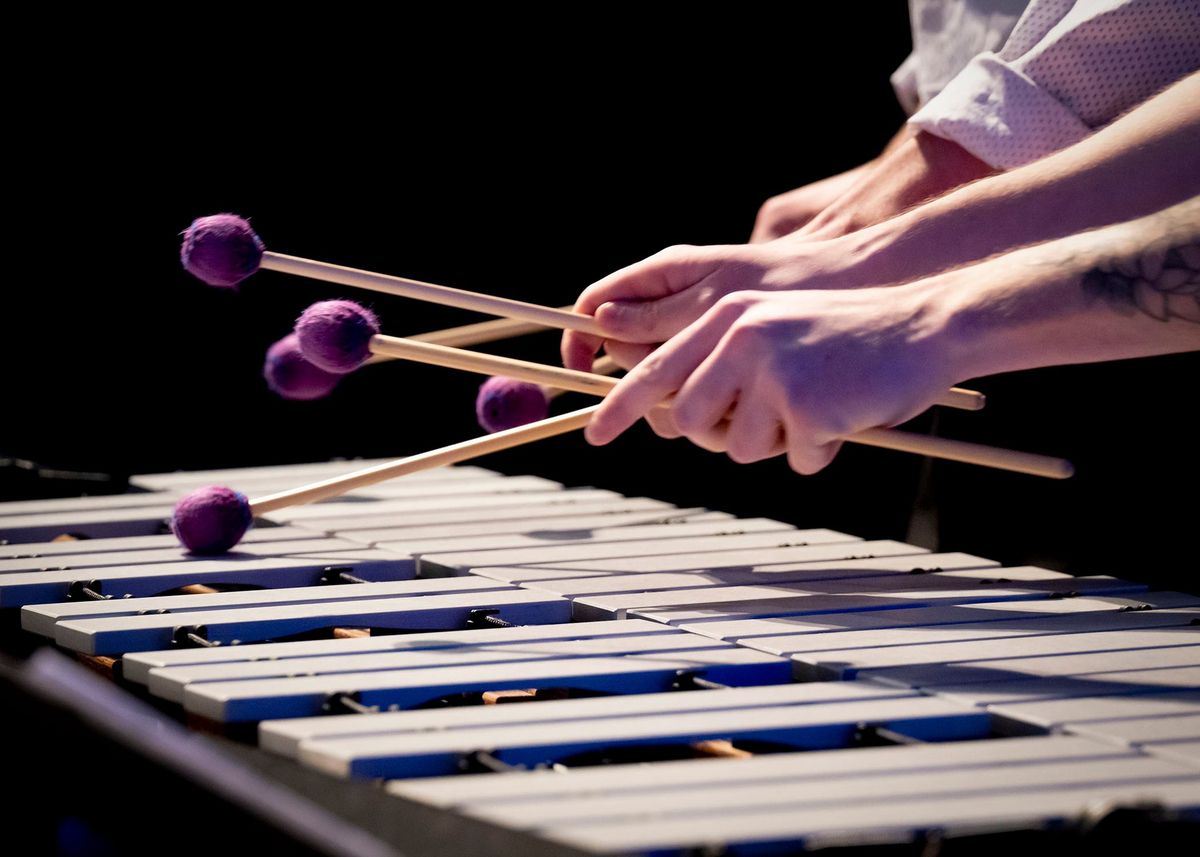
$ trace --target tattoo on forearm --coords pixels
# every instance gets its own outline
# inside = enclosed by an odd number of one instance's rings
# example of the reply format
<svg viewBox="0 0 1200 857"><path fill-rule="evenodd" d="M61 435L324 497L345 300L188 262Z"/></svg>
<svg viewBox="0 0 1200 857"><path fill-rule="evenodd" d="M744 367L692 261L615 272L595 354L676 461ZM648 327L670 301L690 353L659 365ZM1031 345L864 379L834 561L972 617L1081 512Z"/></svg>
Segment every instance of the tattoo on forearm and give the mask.
<svg viewBox="0 0 1200 857"><path fill-rule="evenodd" d="M1081 284L1085 294L1095 299L1103 300L1119 312L1127 315L1140 312L1164 322L1174 318L1200 324L1200 240L1192 240L1166 248L1154 248L1109 259L1083 274Z"/></svg>

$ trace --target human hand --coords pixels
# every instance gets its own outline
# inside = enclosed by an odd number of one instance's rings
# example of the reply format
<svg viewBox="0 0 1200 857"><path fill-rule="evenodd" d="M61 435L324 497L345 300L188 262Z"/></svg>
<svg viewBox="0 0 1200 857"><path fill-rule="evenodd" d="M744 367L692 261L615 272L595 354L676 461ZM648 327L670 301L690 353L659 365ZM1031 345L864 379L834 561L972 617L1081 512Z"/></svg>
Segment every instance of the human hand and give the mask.
<svg viewBox="0 0 1200 857"><path fill-rule="evenodd" d="M927 409L957 379L946 343L945 318L929 285L920 283L885 290L764 292L743 290L722 298L704 316L641 361L608 396L585 432L590 443L607 444L673 394L673 400L664 409L672 428L708 450L725 451L735 461L746 464L786 452L790 466L799 473L813 474L831 462L844 439L864 429L898 424Z"/></svg>
<svg viewBox="0 0 1200 857"><path fill-rule="evenodd" d="M803 227L822 211L848 191L869 170L870 164L865 164L856 168L803 186L767 199L759 209L750 239L750 243L761 243L785 236Z"/></svg>
<svg viewBox="0 0 1200 857"><path fill-rule="evenodd" d="M760 245L674 246L609 275L583 291L573 310L594 316L609 335L607 339L574 331L565 331L562 342L563 365L586 372L602 345L622 368L629 369L658 345L691 324L725 295L742 290L763 290L852 287L862 283L849 273L862 256L835 242L797 241L791 237Z"/></svg>
<svg viewBox="0 0 1200 857"><path fill-rule="evenodd" d="M998 171L972 155L956 143L924 132L919 132L898 142L860 174L848 189L797 230L794 235L817 239L837 237L889 219L921 203L974 180L994 174Z"/></svg>

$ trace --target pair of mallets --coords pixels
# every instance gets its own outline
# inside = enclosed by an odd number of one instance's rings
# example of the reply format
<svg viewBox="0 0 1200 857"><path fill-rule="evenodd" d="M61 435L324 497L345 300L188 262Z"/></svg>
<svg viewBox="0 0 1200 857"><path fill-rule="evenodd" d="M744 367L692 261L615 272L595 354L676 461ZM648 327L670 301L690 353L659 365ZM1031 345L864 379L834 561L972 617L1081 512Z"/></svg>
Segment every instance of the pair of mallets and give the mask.
<svg viewBox="0 0 1200 857"><path fill-rule="evenodd" d="M481 427L490 433L545 419L549 414L550 402L565 390L496 374L481 385L475 401L476 416ZM307 401L324 397L333 391L345 374L324 370L304 357L297 334L293 331L273 344L267 351L263 374L269 388L283 398L296 401ZM406 341L461 348L546 330L543 326L507 319L498 319L493 321L464 325L409 337ZM620 367L605 354L594 362L592 373L610 375ZM391 361L396 358L379 354L366 361L364 365Z"/></svg>
<svg viewBox="0 0 1200 857"><path fill-rule="evenodd" d="M524 323L605 335L593 317L559 309L269 252L246 220L230 213L197 219L185 233L181 256L185 268L212 286L233 287L261 268L451 306ZM197 553L222 553L238 543L254 516L289 506L324 500L403 475L459 462L584 427L598 405L252 500L228 488L203 487L179 502L172 520L173 531L188 549ZM372 313L349 301L328 301L309 308L297 323L296 332L304 357L329 373L349 372L373 356L407 359L603 396L619 382L601 375L476 353L433 342L422 342L382 335ZM852 442L1053 478L1067 478L1074 468L1062 459L888 429L871 429L846 438ZM983 404L979 393L953 388L938 403L975 410Z"/></svg>

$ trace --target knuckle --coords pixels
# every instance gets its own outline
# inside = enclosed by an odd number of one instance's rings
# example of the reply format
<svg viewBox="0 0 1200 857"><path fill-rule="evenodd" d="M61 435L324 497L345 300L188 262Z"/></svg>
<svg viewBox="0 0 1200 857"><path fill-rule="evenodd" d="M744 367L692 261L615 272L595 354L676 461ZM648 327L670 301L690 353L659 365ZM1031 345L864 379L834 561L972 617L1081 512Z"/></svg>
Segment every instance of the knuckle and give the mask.
<svg viewBox="0 0 1200 857"><path fill-rule="evenodd" d="M659 301L649 301L635 306L627 306L623 307L628 321L635 322L639 322L644 325L648 325L653 323L658 319L661 314L661 306Z"/></svg>
<svg viewBox="0 0 1200 857"><path fill-rule="evenodd" d="M703 424L702 415L698 408L687 403L673 407L670 413L670 418L673 424L684 434L691 435L698 433L707 427Z"/></svg>
<svg viewBox="0 0 1200 857"><path fill-rule="evenodd" d="M812 475L819 471L820 467L802 455L790 450L788 456L788 462L791 469L801 475Z"/></svg>
<svg viewBox="0 0 1200 857"><path fill-rule="evenodd" d="M769 224L778 219L783 215L787 202L786 196L781 194L769 197L763 201L759 209L758 216L761 222Z"/></svg>
<svg viewBox="0 0 1200 857"><path fill-rule="evenodd" d="M595 317L597 321L606 332L615 333L624 333L635 317L635 313L630 311L629 307L619 304L606 302L600 305L595 312Z"/></svg>
<svg viewBox="0 0 1200 857"><path fill-rule="evenodd" d="M725 452L725 445L721 438L707 434L699 434L695 436L689 436L689 440L697 446L709 452L718 453Z"/></svg>
<svg viewBox="0 0 1200 857"><path fill-rule="evenodd" d="M680 432L667 416L663 413L658 411L653 411L648 413L646 418L648 423L655 434L665 439L675 439L681 436Z"/></svg>
<svg viewBox="0 0 1200 857"><path fill-rule="evenodd" d="M658 301L648 300L643 302L607 303L601 306L597 312L596 317L601 326L616 339L634 343L653 338L662 317L662 309Z"/></svg>
<svg viewBox="0 0 1200 857"><path fill-rule="evenodd" d="M807 426L815 410L813 400L813 392L809 385L802 379L789 379L781 385L780 392L786 407L793 420L803 423ZM783 367L776 367L775 371L771 373L774 378L787 378L780 371Z"/></svg>
<svg viewBox="0 0 1200 857"><path fill-rule="evenodd" d="M767 339L769 331L766 325L761 322L742 316L730 329L727 335L730 345L738 349L755 348Z"/></svg>
<svg viewBox="0 0 1200 857"><path fill-rule="evenodd" d="M605 422L625 424L633 422L636 417L632 410L623 399L616 399L610 398L605 402L602 413Z"/></svg>
<svg viewBox="0 0 1200 857"><path fill-rule="evenodd" d="M730 327L725 337L724 347L730 349L744 360L753 361L757 368L756 375L758 380L773 380L787 377L775 364L774 356L779 350L775 329L769 320L758 318L752 313L748 312L741 315Z"/></svg>
<svg viewBox="0 0 1200 857"><path fill-rule="evenodd" d="M674 263L682 261L692 256L696 248L695 245L685 244L675 244L664 248L652 256L656 261L667 263Z"/></svg>
<svg viewBox="0 0 1200 857"><path fill-rule="evenodd" d="M734 438L730 438L727 443L727 454L730 459L739 464L749 464L761 460L762 456L756 450Z"/></svg>
<svg viewBox="0 0 1200 857"><path fill-rule="evenodd" d="M751 308L757 303L756 294L750 291L740 290L728 290L717 300L714 306L719 312L726 313L735 312L739 314Z"/></svg>
<svg viewBox="0 0 1200 857"><path fill-rule="evenodd" d="M769 233L773 232L774 223L777 217L773 199L767 199L759 208L755 218L754 231L762 233Z"/></svg>
<svg viewBox="0 0 1200 857"><path fill-rule="evenodd" d="M635 372L637 378L644 378L658 374L663 370L664 357L656 350L647 355L637 364Z"/></svg>
<svg viewBox="0 0 1200 857"><path fill-rule="evenodd" d="M803 475L812 475L822 470L830 464L835 457L841 446L840 442L832 442L822 445L813 445L809 443L790 447L788 451L788 460L790 468Z"/></svg>

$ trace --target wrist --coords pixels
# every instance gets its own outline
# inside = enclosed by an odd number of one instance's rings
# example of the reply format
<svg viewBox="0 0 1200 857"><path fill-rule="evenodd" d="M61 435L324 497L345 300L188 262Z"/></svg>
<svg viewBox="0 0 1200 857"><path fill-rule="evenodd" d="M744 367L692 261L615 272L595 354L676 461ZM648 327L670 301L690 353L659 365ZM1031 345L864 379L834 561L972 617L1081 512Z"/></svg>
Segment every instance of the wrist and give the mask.
<svg viewBox="0 0 1200 857"><path fill-rule="evenodd" d="M928 278L918 283L929 314L935 322L940 351L958 381L1059 363L1069 362L1070 342L1080 332L1082 306L1073 282L1079 278L1071 270L1071 263L1036 246Z"/></svg>
<svg viewBox="0 0 1200 857"><path fill-rule="evenodd" d="M952 243L939 240L936 220L922 207L856 232L834 239L830 243L835 255L842 260L839 288L859 288L877 286L893 286L911 282L957 266L960 262L954 256Z"/></svg>
<svg viewBox="0 0 1200 857"><path fill-rule="evenodd" d="M1007 356L1009 318L1002 312L996 313L994 303L979 297L987 291L978 280L973 285L964 280L962 273L973 269L959 269L943 275L931 277L887 289L880 299L896 301L909 318L926 357L948 385L1004 371ZM987 266L973 266L982 271Z"/></svg>
<svg viewBox="0 0 1200 857"><path fill-rule="evenodd" d="M909 317L925 346L926 355L952 384L976 377L1048 366L1138 357L1196 349L1200 341L1192 296L1178 290L1200 267L1177 249L1200 247L1197 215L1200 204L1186 203L1148 217L1016 250L1005 255L902 286L880 290L874 299L900 301L895 305Z"/></svg>
<svg viewBox="0 0 1200 857"><path fill-rule="evenodd" d="M909 160L916 165L911 172L913 178L904 186L905 198L910 205L935 197L975 180L997 174L999 170L972 154L956 142L924 131L919 131L903 145L910 147Z"/></svg>

